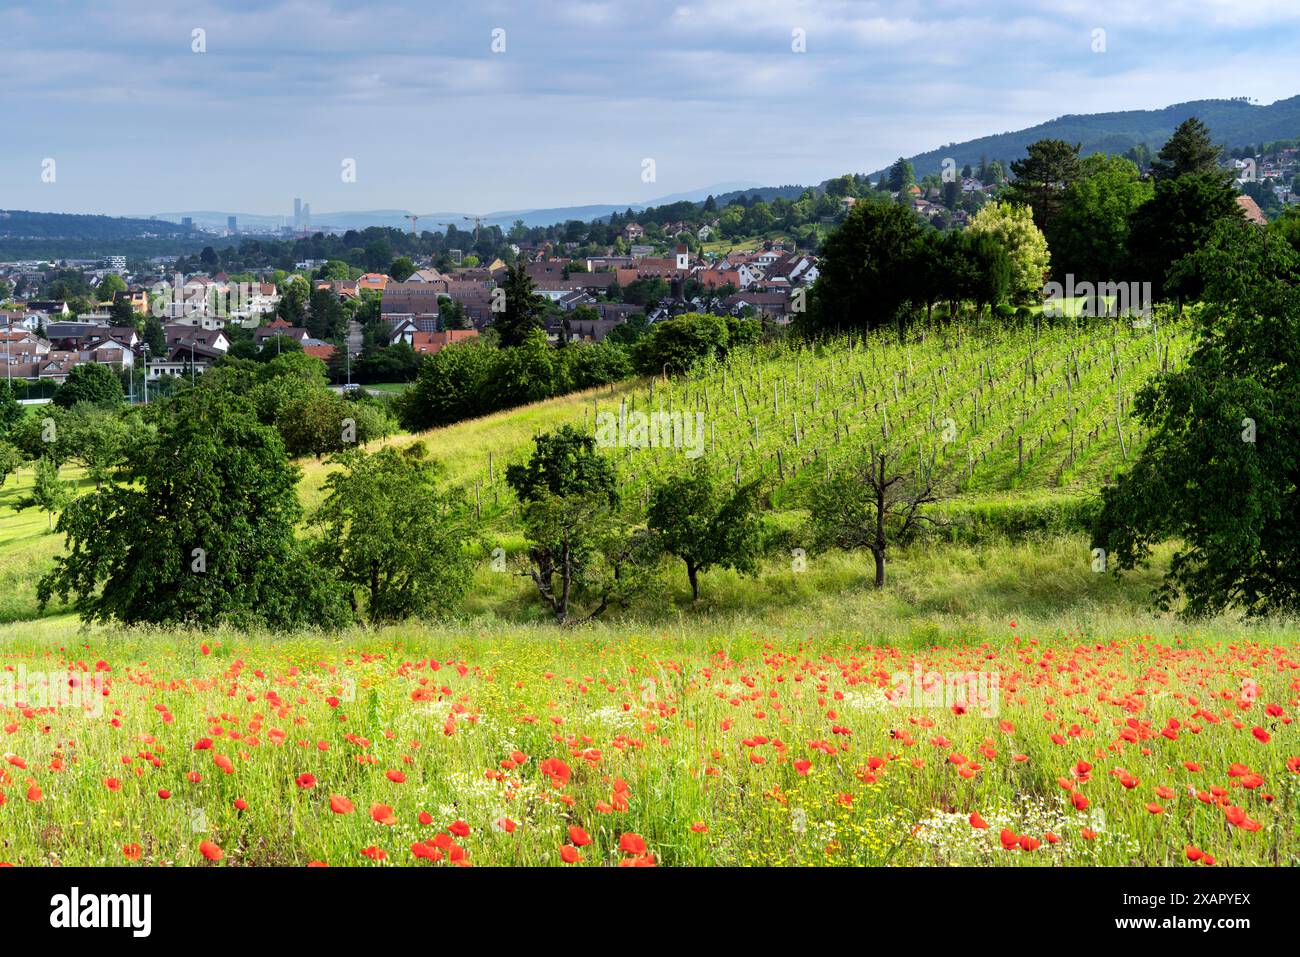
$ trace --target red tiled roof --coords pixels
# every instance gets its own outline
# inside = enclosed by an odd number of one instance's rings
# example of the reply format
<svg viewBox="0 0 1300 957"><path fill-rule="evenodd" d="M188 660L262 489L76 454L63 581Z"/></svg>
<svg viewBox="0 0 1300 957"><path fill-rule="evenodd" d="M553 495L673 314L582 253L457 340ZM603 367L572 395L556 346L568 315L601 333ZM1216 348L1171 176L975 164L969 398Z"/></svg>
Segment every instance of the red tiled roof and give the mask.
<svg viewBox="0 0 1300 957"><path fill-rule="evenodd" d="M1268 225L1268 220L1256 202L1252 197L1244 195L1238 195L1236 198L1237 205L1241 208L1247 221L1259 225Z"/></svg>

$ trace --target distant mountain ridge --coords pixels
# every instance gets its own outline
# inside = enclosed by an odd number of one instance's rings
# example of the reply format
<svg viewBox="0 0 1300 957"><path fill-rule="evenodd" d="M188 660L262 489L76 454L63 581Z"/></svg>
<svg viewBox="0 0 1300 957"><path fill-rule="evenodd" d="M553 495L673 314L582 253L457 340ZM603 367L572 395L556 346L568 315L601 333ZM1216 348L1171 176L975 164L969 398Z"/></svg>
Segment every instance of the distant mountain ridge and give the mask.
<svg viewBox="0 0 1300 957"><path fill-rule="evenodd" d="M1081 154L1085 156L1097 151L1119 155L1140 144L1157 151L1181 123L1194 115L1207 124L1216 142L1230 147L1300 137L1300 95L1264 106L1237 99L1209 99L1176 104L1161 109L1066 115L1022 130L986 136L908 156L917 177L940 173L944 159L951 158L959 169L968 164L977 166L982 157L1007 163L1023 156L1029 143L1049 137L1081 144ZM887 171L879 170L869 174L874 179Z"/></svg>
<svg viewBox="0 0 1300 957"><path fill-rule="evenodd" d="M1119 155L1140 144L1156 151L1185 119L1195 115L1207 124L1216 142L1229 147L1300 137L1300 99L1299 95L1267 105L1252 104L1243 99L1208 99L1176 104L1160 109L1065 115L1022 130L990 135L908 156L918 177L941 171L944 160L951 158L958 168L977 165L983 157L1008 163L1022 156L1030 143L1047 137L1080 143L1083 155L1101 151ZM180 251L215 240L211 234L178 225L181 217L190 217L195 225L224 229L228 215L235 215L240 227L276 228L289 217L207 211L159 213L151 217L116 217L0 210L0 259L38 255L49 257L127 252L155 254L162 244ZM519 219L528 227L556 225L572 219L587 221L607 218L613 214L686 202L699 202L712 194L720 207L741 196L796 199L806 187L796 185L764 186L727 181L702 189L665 196L640 202L497 211L482 217L482 223L508 228ZM408 230L407 209L312 213L312 226L359 230L376 225ZM419 213L419 229L445 229L442 223L455 223L458 228L472 230L475 222L462 212ZM869 174L873 179L885 174L883 169Z"/></svg>
<svg viewBox="0 0 1300 957"><path fill-rule="evenodd" d="M635 211L684 201L699 202L711 195L734 195L772 188L746 182L724 182L705 188L655 198L641 202L495 211L481 217L483 223L507 228L520 219L526 227L547 226L575 219L589 222L631 209ZM359 230L376 226L409 229L411 224L405 217L412 211L401 209L311 213L312 226ZM238 225L274 229L292 217L233 213L222 211L200 210L153 214L160 220L178 222L185 217L191 218L195 225L224 228L229 215L236 215ZM468 212L443 212L418 213L421 228L438 229L435 224L449 222L462 229L473 228L473 218Z"/></svg>

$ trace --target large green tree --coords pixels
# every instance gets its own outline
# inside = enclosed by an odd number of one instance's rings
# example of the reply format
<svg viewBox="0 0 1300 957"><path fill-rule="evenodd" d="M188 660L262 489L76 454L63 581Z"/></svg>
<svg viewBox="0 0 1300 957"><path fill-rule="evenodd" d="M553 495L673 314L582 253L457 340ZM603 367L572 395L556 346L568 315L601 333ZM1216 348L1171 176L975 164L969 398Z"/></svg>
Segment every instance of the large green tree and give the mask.
<svg viewBox="0 0 1300 957"><path fill-rule="evenodd" d="M892 165L889 171L888 178L889 190L896 193L904 191L915 184L915 174L912 164L900 156Z"/></svg>
<svg viewBox="0 0 1300 957"><path fill-rule="evenodd" d="M1079 144L1071 144L1059 139L1038 140L1028 146L1026 156L1011 163L1012 180L1004 197L1009 202L1028 206L1032 209L1034 223L1047 235L1052 235L1054 221L1066 190L1080 174Z"/></svg>
<svg viewBox="0 0 1300 957"><path fill-rule="evenodd" d="M1204 246L1220 222L1226 219L1242 220L1245 216L1236 201L1236 192L1215 173L1189 173L1173 179L1157 180L1154 196L1135 211L1131 219L1128 246L1130 268L1135 279L1152 282L1155 298L1183 300L1198 295L1205 279L1197 270L1174 271L1174 265Z"/></svg>
<svg viewBox="0 0 1300 957"><path fill-rule="evenodd" d="M436 467L423 459L423 446L418 443L403 450L384 448L370 455L360 450L342 453L335 459L343 468L330 473L324 485L325 499L311 517L320 534L312 549L320 566L330 568L350 590L365 594L365 612L372 624L452 611L468 591L474 576L468 549L475 536L474 520L463 493L438 488Z"/></svg>
<svg viewBox="0 0 1300 957"><path fill-rule="evenodd" d="M814 332L876 328L894 321L911 294L903 277L921 228L917 218L909 209L877 200L864 199L855 204L841 224L824 242L809 310L795 318L800 327Z"/></svg>
<svg viewBox="0 0 1300 957"><path fill-rule="evenodd" d="M544 330L543 320L545 305L543 298L536 294L534 283L527 274L525 263L521 261L509 268L501 286L504 299L504 310L494 313L492 325L497 331L502 346L509 347L521 344L532 330Z"/></svg>
<svg viewBox="0 0 1300 957"><path fill-rule="evenodd" d="M1222 150L1213 142L1208 127L1196 117L1192 117L1179 125L1171 137L1164 145L1151 165L1151 174L1158 181L1172 180L1189 175L1209 175L1227 184L1233 179L1231 171L1220 167L1219 160Z"/></svg>
<svg viewBox="0 0 1300 957"><path fill-rule="evenodd" d="M1153 196L1153 183L1142 178L1136 165L1124 158L1095 154L1082 161L1078 177L1064 192L1052 234L1047 236L1054 274L1063 281L1066 274L1072 274L1077 282L1117 282L1127 279L1131 270L1128 251L1129 226L1133 213Z"/></svg>
<svg viewBox="0 0 1300 957"><path fill-rule="evenodd" d="M7 435L25 415L23 407L18 401L11 386L6 379L0 379L0 436Z"/></svg>
<svg viewBox="0 0 1300 957"><path fill-rule="evenodd" d="M67 553L58 557L37 588L42 608L55 596L72 602L84 620L211 626L226 622L282 627L339 625L349 617L342 589L332 576L311 562L293 532L302 515L296 492L297 471L289 465L279 433L259 422L249 401L220 389L192 389L175 396L159 429L157 442L139 448L130 465L130 483L112 484L77 499L59 516L57 529L66 536Z"/></svg>
<svg viewBox="0 0 1300 957"><path fill-rule="evenodd" d="M1103 494L1103 506L1092 540L1110 566L1122 570L1146 564L1154 544L1168 539L1179 542L1156 598L1166 608L1182 597L1190 615L1215 614L1233 606L1253 615L1300 609L1300 282L1300 253L1246 223L1228 221L1217 226L1212 241L1192 256L1206 283L1199 315L1200 339L1182 370L1163 372L1138 392L1133 407L1150 436L1130 467Z"/></svg>
<svg viewBox="0 0 1300 957"><path fill-rule="evenodd" d="M1039 298L1050 267L1050 256L1047 241L1027 206L996 202L984 207L971 221L966 232L972 236L987 235L996 241L1005 251L1010 262L1010 277L1009 292L1012 299L1019 302L1032 302Z"/></svg>
<svg viewBox="0 0 1300 957"><path fill-rule="evenodd" d="M67 409L81 402L96 404L120 404L125 396L119 376L109 365L87 362L75 366L70 370L64 383L56 391L53 398L54 405Z"/></svg>
<svg viewBox="0 0 1300 957"><path fill-rule="evenodd" d="M694 601L700 598L699 575L714 567L730 568L746 574L756 574L762 549L762 529L759 498L760 484L757 480L737 486L717 477L703 460L698 460L690 470L670 476L652 490L647 522L661 549L684 562Z"/></svg>
<svg viewBox="0 0 1300 957"><path fill-rule="evenodd" d="M505 477L519 500L523 531L528 544L526 574L557 621L565 625L592 621L614 605L624 604L646 586L654 552L648 536L636 530L632 521L620 509L621 500L612 463L596 451L594 438L568 425L536 437L534 451L526 464L512 464Z"/></svg>

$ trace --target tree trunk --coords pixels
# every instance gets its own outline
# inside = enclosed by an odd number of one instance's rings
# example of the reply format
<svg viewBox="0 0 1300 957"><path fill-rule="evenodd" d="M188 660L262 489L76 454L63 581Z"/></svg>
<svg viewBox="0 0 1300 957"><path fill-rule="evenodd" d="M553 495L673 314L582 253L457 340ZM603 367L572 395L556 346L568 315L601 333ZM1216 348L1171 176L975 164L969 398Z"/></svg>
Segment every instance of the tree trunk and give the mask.
<svg viewBox="0 0 1300 957"><path fill-rule="evenodd" d="M692 597L694 602L698 602L700 597L699 593L698 572L698 568L692 563L687 560L686 564L688 576L692 592Z"/></svg>
<svg viewBox="0 0 1300 957"><path fill-rule="evenodd" d="M883 588L886 582L886 566L885 553L883 549L872 549L872 553L875 561L875 575L874 586L877 590Z"/></svg>
<svg viewBox="0 0 1300 957"><path fill-rule="evenodd" d="M573 572L569 542L567 538L564 542L561 557L560 571L562 579L562 590L556 607L557 617L561 623L565 623L568 618L569 601Z"/></svg>

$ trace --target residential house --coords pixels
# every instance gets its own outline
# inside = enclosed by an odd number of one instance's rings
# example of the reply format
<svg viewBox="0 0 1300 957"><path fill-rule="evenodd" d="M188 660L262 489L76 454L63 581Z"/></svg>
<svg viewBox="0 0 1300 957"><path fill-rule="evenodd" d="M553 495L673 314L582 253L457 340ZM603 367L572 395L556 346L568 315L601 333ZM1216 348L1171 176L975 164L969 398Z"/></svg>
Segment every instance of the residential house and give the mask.
<svg viewBox="0 0 1300 957"><path fill-rule="evenodd" d="M409 343L417 353L426 354L433 354L439 351L447 345L472 339L478 336L478 330L448 330L444 331L424 332L415 333Z"/></svg>
<svg viewBox="0 0 1300 957"><path fill-rule="evenodd" d="M130 346L116 339L109 337L105 337L89 344L81 354L83 361L114 366L120 368L132 368L134 363L134 353Z"/></svg>
<svg viewBox="0 0 1300 957"><path fill-rule="evenodd" d="M307 354L323 360L327 362L331 360L337 351L337 347L330 343L320 340L312 338L308 338L303 343L303 351Z"/></svg>
<svg viewBox="0 0 1300 957"><path fill-rule="evenodd" d="M28 312L39 313L52 317L70 314L70 310L66 302L61 300L30 300L25 303Z"/></svg>
<svg viewBox="0 0 1300 957"><path fill-rule="evenodd" d="M740 315L748 306L757 315L770 318L780 323L789 322L789 290L771 290L769 291L750 291L737 293L724 299L722 306L734 315Z"/></svg>
<svg viewBox="0 0 1300 957"><path fill-rule="evenodd" d="M1264 226L1268 224L1267 218L1253 198L1245 195L1238 195L1236 198L1236 203L1242 210L1247 221L1254 224Z"/></svg>
<svg viewBox="0 0 1300 957"><path fill-rule="evenodd" d="M181 323L164 325L164 337L168 350L178 346L187 347L191 343L223 353L230 349L230 340L222 330L209 330Z"/></svg>
<svg viewBox="0 0 1300 957"><path fill-rule="evenodd" d="M283 318L278 318L254 331L254 341L260 349L268 339L278 336L285 336L296 340L301 343L310 338L308 331L304 328L291 326Z"/></svg>
<svg viewBox="0 0 1300 957"><path fill-rule="evenodd" d="M407 317L425 316L436 318L439 313L439 296L448 295L449 280L444 279L436 282L407 282L390 284L385 291L380 304L381 316L385 321L395 321L400 318Z"/></svg>

